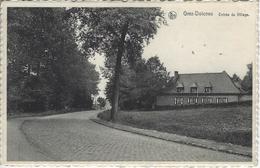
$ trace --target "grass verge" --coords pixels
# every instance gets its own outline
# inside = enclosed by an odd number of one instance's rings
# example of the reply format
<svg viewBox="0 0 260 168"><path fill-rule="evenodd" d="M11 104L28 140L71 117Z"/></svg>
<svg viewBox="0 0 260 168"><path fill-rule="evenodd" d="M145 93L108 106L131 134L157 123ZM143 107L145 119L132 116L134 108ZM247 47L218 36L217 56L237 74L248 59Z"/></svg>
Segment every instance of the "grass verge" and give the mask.
<svg viewBox="0 0 260 168"><path fill-rule="evenodd" d="M139 128L146 129L150 129L165 132L188 136L196 138L208 139L213 140L220 142L230 143L245 146L252 147L252 105L233 105L229 107L209 107L182 109L159 111L120 111L118 115L117 123L123 124ZM97 116L104 120L109 120L110 111L104 111Z"/></svg>

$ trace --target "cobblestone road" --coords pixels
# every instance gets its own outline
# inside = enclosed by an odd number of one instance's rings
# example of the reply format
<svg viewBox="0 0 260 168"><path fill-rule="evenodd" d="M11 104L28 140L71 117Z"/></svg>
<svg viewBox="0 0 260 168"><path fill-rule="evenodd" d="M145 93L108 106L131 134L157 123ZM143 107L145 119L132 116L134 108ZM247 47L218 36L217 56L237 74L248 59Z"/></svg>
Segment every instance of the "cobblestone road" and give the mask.
<svg viewBox="0 0 260 168"><path fill-rule="evenodd" d="M197 147L180 144L143 136L109 128L93 122L88 119L97 113L93 111L91 112L81 112L45 117L41 117L24 121L21 127L22 132L24 133L29 144L41 151L45 155L52 160L63 161L63 160L70 161L250 161L251 158L214 151ZM16 141L12 141L13 144L8 144L11 150L9 150L8 157L12 158L12 153L22 152L24 151L14 149L15 143L19 143L19 136ZM7 130L11 132L14 128L10 128ZM15 119L11 120L14 124Z"/></svg>

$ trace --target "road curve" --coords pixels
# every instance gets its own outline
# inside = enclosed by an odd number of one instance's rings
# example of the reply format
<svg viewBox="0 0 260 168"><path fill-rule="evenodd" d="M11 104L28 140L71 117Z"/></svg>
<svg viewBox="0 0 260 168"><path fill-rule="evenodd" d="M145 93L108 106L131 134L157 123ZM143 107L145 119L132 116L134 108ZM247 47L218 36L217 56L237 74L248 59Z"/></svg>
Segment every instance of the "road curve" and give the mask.
<svg viewBox="0 0 260 168"><path fill-rule="evenodd" d="M162 140L117 130L103 126L94 122L89 119L97 114L99 111L86 111L82 112L79 112L41 117L37 117L14 119L8 120L7 133L8 131L7 158L8 161L226 161L239 162L243 161L247 162L251 161L251 158L201 148Z"/></svg>

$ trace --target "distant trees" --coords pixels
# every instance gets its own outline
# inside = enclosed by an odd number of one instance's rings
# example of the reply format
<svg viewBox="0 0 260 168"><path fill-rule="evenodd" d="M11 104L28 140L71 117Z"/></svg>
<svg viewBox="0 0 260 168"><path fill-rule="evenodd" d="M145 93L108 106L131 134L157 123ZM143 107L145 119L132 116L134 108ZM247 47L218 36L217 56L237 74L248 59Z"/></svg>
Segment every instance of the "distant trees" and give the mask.
<svg viewBox="0 0 260 168"><path fill-rule="evenodd" d="M129 66L123 66L122 79L121 77L120 81L121 89L120 87L119 107L122 109L136 109L134 108L152 109L155 104L157 94L167 85L170 80L170 76L166 69L157 56L153 56L147 60L141 59L137 62L134 68L132 68ZM110 78L108 83L106 87L106 94L109 98L112 93L112 79Z"/></svg>
<svg viewBox="0 0 260 168"><path fill-rule="evenodd" d="M106 105L106 99L102 97L98 97L97 100L98 103L101 108L104 108Z"/></svg>
<svg viewBox="0 0 260 168"><path fill-rule="evenodd" d="M91 108L92 105L91 94L96 94L98 90L97 85L99 78L99 74L95 70L95 66L88 61L88 57L85 53L84 55L78 50L78 46L75 41L75 35L73 29L71 29L71 21L68 16L68 14L64 8L8 8L8 40L7 52L8 56L7 60L8 90L8 111L38 111L77 108Z"/></svg>
<svg viewBox="0 0 260 168"><path fill-rule="evenodd" d="M252 63L251 63L247 65L248 71L247 73L243 79L241 83L243 89L247 92L252 93L252 81L253 83L252 78L252 70L253 66L252 68Z"/></svg>
<svg viewBox="0 0 260 168"><path fill-rule="evenodd" d="M112 71L111 81L111 87L113 88L110 95L112 98L111 120L115 120L118 109L118 105L120 85L120 81L122 70L122 63L132 66L142 55L143 49L146 43L148 43L150 39L152 39L157 32L157 30L161 24L165 22L161 8L72 8L70 11L76 21L75 28L79 31L78 41L82 44L82 48L86 53L90 53L94 55L97 53L104 55L109 63L114 62L110 67Z"/></svg>
<svg viewBox="0 0 260 168"><path fill-rule="evenodd" d="M238 88L242 91L244 92L251 93L252 93L252 63L251 63L247 65L248 70L246 74L243 78L243 80L241 80L239 76L237 74L233 74L232 78L231 78L233 82L236 86Z"/></svg>

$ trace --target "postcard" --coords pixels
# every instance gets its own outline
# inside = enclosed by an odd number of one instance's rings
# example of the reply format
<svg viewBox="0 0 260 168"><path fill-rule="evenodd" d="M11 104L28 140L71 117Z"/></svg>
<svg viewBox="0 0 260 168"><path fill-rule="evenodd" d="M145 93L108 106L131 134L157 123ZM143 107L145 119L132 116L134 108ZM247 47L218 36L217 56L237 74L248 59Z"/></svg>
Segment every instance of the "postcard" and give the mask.
<svg viewBox="0 0 260 168"><path fill-rule="evenodd" d="M190 166L257 166L256 143L257 122L256 118L258 110L257 77L258 55L257 40L258 5L257 1L243 2L174 2L101 1L68 2L42 1L38 2L22 1L6 1L1 3L1 43L1 161L2 165L97 166L149 167Z"/></svg>

